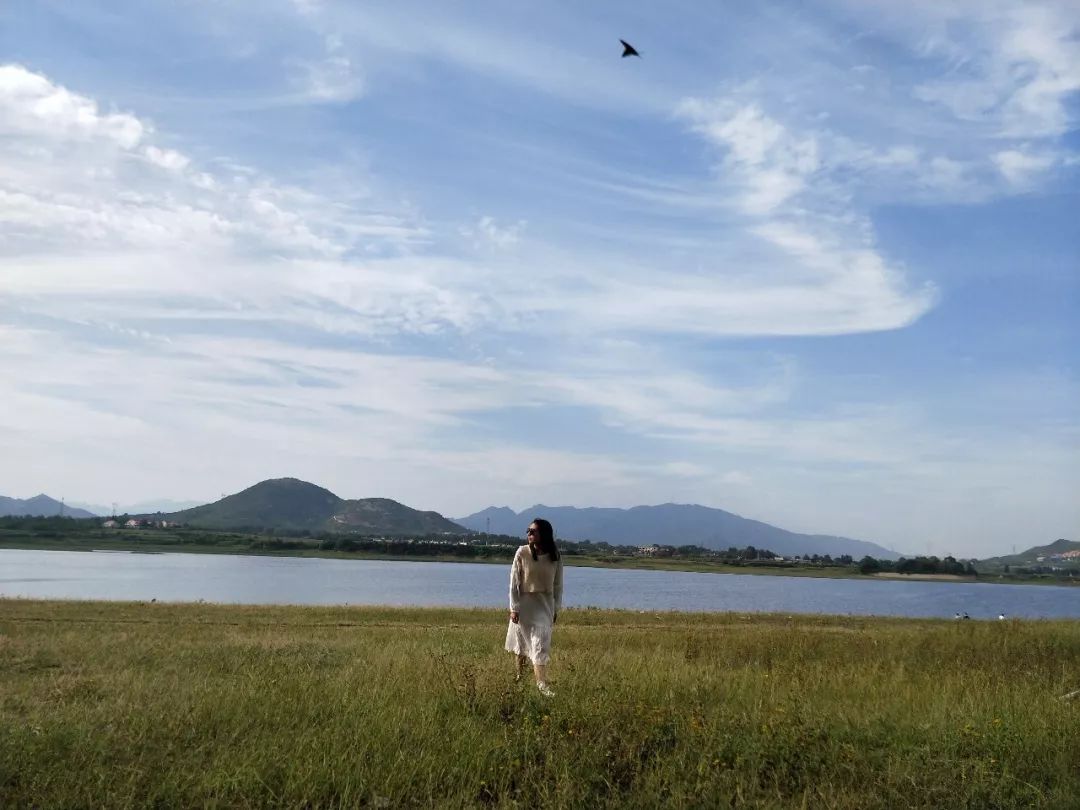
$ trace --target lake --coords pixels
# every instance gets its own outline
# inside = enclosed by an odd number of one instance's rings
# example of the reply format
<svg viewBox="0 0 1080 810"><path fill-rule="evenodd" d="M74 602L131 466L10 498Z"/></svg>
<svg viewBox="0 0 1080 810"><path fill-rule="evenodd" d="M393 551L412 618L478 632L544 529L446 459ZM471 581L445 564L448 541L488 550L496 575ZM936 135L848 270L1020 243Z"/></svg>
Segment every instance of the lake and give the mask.
<svg viewBox="0 0 1080 810"><path fill-rule="evenodd" d="M203 554L0 550L0 596L52 599L125 600L262 604L506 607L509 565L330 559ZM820 578L566 567L564 605L649 611L764 612L902 616L907 617L950 617L965 610L972 618L995 618L999 613L1022 618L1080 618L1080 589L1048 586Z"/></svg>

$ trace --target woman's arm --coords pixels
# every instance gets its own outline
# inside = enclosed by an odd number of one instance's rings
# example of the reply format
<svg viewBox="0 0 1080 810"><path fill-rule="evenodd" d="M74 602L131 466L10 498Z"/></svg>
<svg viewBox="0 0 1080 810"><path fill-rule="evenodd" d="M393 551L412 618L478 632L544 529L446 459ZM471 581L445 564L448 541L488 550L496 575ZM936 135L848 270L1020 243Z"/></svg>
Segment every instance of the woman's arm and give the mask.
<svg viewBox="0 0 1080 810"><path fill-rule="evenodd" d="M562 608L563 588L563 562L561 556L556 562L556 569L553 589L554 593L555 611L556 617Z"/></svg>
<svg viewBox="0 0 1080 810"><path fill-rule="evenodd" d="M510 574L509 593L509 599L510 609L512 613L517 613L520 607L522 588L522 578L523 574L520 550L515 555L512 565Z"/></svg>

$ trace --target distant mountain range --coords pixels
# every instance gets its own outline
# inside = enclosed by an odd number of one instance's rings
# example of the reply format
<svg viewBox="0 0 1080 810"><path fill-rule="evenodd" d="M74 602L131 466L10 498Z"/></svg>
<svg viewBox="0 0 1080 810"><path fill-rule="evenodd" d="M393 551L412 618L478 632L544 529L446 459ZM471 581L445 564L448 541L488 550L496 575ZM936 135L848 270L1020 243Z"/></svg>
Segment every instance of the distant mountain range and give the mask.
<svg viewBox="0 0 1080 810"><path fill-rule="evenodd" d="M786 556L799 555L828 554L835 557L847 554L856 559L869 555L878 559L898 559L900 554L875 543L836 536L799 534L718 509L695 505L665 504L654 506L639 506L627 509L534 506L520 512L504 507L492 507L454 521L473 530L524 537L524 529L534 517L543 517L552 522L558 536L567 540L605 542L615 545L695 545L717 550L750 545Z"/></svg>
<svg viewBox="0 0 1080 810"><path fill-rule="evenodd" d="M750 545L786 556L822 554L897 559L900 553L871 542L835 536L800 534L714 508L697 505L668 504L620 509L535 506L517 513L508 507L492 508L452 521L433 511L420 511L385 498L345 499L317 485L293 478L269 479L213 503L171 511L159 509L125 510L128 515L162 514L171 520L210 529L269 528L383 535L461 534L473 531L523 537L525 525L536 515L553 522L559 537L569 540L589 540L617 545L696 545L717 550ZM44 495L23 501L0 497L0 515L59 515L61 503ZM63 513L75 517L95 517L88 511L67 506Z"/></svg>
<svg viewBox="0 0 1080 810"><path fill-rule="evenodd" d="M0 496L0 516L56 516L61 514L76 518L86 518L95 517L92 512L66 505L44 494L40 494L28 499L19 499Z"/></svg>
<svg viewBox="0 0 1080 810"><path fill-rule="evenodd" d="M435 533L463 534L468 530L431 511L418 511L390 499L378 498L346 500L319 486L293 478L282 478L264 481L213 503L171 513L169 519L199 527L214 529L253 528L270 528L394 535L421 535Z"/></svg>
<svg viewBox="0 0 1080 810"><path fill-rule="evenodd" d="M125 514L133 515L138 514L169 513L190 508L201 505L204 501L182 500L174 500L162 498L127 504L118 504L115 508L111 505L107 505L83 502L72 502L71 505L79 507L90 512L95 515L102 516L114 514L120 515Z"/></svg>
<svg viewBox="0 0 1080 810"><path fill-rule="evenodd" d="M750 546L784 555L849 555L857 560L867 555L880 559L899 559L900 553L872 542L836 536L800 534L718 509L698 505L666 504L623 509L533 506L518 513L508 507L492 507L452 521L433 511L420 511L386 498L344 499L326 489L293 477L267 480L210 504L162 499L117 508L117 514L164 516L171 520L209 529L272 528L395 536L489 532L524 539L524 529L534 516L551 520L560 539L608 543L612 545L695 545L717 550ZM1010 566L1054 565L1080 568L1080 542L1063 539L1016 554L980 560L980 569ZM87 504L65 504L42 493L28 500L0 496L0 516L64 516L90 518L112 513L112 508Z"/></svg>

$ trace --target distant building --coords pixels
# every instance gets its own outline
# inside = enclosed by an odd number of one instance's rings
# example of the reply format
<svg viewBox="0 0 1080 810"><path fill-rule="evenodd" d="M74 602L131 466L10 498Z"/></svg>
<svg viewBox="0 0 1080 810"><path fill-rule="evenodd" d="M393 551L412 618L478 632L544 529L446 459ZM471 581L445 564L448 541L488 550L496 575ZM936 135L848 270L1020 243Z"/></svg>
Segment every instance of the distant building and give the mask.
<svg viewBox="0 0 1080 810"><path fill-rule="evenodd" d="M103 522L102 526L106 528L116 528L120 525L119 522L113 519L110 519Z"/></svg>
<svg viewBox="0 0 1080 810"><path fill-rule="evenodd" d="M640 546L637 550L638 555L643 556L655 556L660 551L660 547L655 544L647 546Z"/></svg>
<svg viewBox="0 0 1080 810"><path fill-rule="evenodd" d="M133 518L126 521L124 525L127 528L138 528L143 525L143 521Z"/></svg>

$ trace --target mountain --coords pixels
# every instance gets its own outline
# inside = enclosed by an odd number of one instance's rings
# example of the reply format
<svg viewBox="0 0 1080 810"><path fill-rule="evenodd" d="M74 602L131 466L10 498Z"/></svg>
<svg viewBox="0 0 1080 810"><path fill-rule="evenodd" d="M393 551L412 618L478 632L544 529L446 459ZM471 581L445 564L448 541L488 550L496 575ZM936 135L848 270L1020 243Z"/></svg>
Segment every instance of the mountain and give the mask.
<svg viewBox="0 0 1080 810"><path fill-rule="evenodd" d="M1035 566L1044 565L1076 567L1080 568L1080 542L1061 538L1047 545L1033 547L1016 554L984 559L979 561L977 566L980 571L997 569L1006 566Z"/></svg>
<svg viewBox="0 0 1080 810"><path fill-rule="evenodd" d="M507 507L491 507L455 521L473 530L523 537L525 528L533 517L544 517L552 522L559 537L571 540L589 540L617 545L696 545L717 550L750 545L786 556L822 554L837 556L848 554L857 559L868 555L880 559L898 559L899 553L870 542L835 536L799 534L721 510L697 505L664 504L655 506L639 506L628 509L559 507L536 505L518 513Z"/></svg>
<svg viewBox="0 0 1080 810"><path fill-rule="evenodd" d="M212 503L172 513L172 519L199 527L221 529L244 527L252 527L319 530L341 507L343 500L333 493L316 485L290 478L268 480Z"/></svg>
<svg viewBox="0 0 1080 810"><path fill-rule="evenodd" d="M259 527L298 530L349 532L391 535L420 535L434 533L462 534L468 530L433 512L415 510L390 499L378 498L346 500L319 486L293 478L283 478L264 481L213 503L169 514L169 519L204 528L222 529Z"/></svg>
<svg viewBox="0 0 1080 810"><path fill-rule="evenodd" d="M92 513L85 510L68 506L44 494L40 494L28 499L19 499L0 496L0 516L56 516L61 514L75 518L90 518L96 516Z"/></svg>

